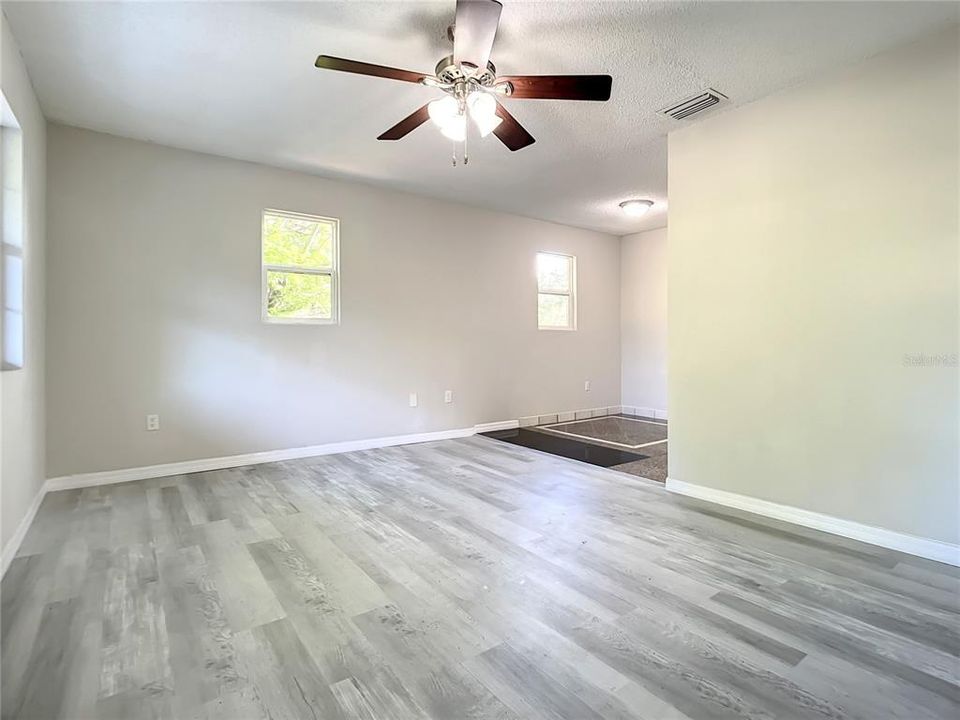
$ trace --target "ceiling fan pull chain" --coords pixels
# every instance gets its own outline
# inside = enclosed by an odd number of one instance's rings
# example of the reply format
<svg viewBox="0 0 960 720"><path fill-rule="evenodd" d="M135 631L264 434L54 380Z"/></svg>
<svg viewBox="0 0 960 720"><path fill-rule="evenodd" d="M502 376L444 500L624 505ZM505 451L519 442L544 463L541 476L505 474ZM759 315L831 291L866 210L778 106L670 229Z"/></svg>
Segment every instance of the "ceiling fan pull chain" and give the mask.
<svg viewBox="0 0 960 720"><path fill-rule="evenodd" d="M463 143L463 165L465 166L468 164L469 160L467 149L467 138L465 133Z"/></svg>
<svg viewBox="0 0 960 720"><path fill-rule="evenodd" d="M456 142L454 142L453 145L452 159L452 163L453 167L457 167Z"/></svg>

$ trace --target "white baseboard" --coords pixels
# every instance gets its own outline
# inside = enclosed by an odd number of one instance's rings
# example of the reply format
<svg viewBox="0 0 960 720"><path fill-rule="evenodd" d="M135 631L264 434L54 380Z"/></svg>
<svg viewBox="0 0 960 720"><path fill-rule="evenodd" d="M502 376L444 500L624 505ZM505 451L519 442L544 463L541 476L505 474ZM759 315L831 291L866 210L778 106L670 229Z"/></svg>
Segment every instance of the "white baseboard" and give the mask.
<svg viewBox="0 0 960 720"><path fill-rule="evenodd" d="M518 426L515 420L504 423L491 423L474 427L331 443L320 445L177 462L108 471L79 474L47 479L45 486L47 492L171 476L273 462L385 447L465 437L490 429Z"/></svg>
<svg viewBox="0 0 960 720"><path fill-rule="evenodd" d="M4 575L19 549L25 537L28 530L34 519L46 492L46 485L43 485L37 492L25 514L18 525L14 533L3 548L2 555L2 559L0 559L0 579Z"/></svg>
<svg viewBox="0 0 960 720"><path fill-rule="evenodd" d="M960 567L960 546L940 541L902 533L832 516L725 491L688 483L668 477L666 481L666 489L671 492L830 533L889 549Z"/></svg>
<svg viewBox="0 0 960 720"><path fill-rule="evenodd" d="M510 420L508 421L504 421L479 424L474 427L473 432L476 433L490 432L500 430L515 429L521 426L519 420Z"/></svg>
<svg viewBox="0 0 960 720"><path fill-rule="evenodd" d="M481 432L518 427L518 420L480 424L475 427L356 440L320 445L177 462L107 471L77 474L47 479L37 494L14 534L3 549L1 578L6 571L19 549L46 493L58 491L215 470L361 450L466 437Z"/></svg>

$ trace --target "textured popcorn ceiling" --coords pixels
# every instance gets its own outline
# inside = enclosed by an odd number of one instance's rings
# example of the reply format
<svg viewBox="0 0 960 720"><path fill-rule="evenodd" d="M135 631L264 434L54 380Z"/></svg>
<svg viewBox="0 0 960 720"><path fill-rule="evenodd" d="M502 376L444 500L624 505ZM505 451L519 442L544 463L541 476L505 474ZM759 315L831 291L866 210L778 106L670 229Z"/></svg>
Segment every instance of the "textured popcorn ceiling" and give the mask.
<svg viewBox="0 0 960 720"><path fill-rule="evenodd" d="M928 3L533 2L504 1L501 29L491 58L501 74L608 73L614 76L612 101L604 103L507 100L510 110L538 140L532 147L511 154L494 137L470 143L470 166L450 167L451 144L428 124L397 143L378 142L375 136L439 93L419 86L314 69L313 60L321 53L428 72L450 48L444 33L454 14L454 1L440 2L186 3L3 3L45 112L51 120L129 137L409 191L619 234L665 225L667 132L680 125L656 114L657 109L708 86L721 90L739 105L913 39L957 19L957 3ZM641 220L624 217L616 205L630 196L657 200L656 210Z"/></svg>

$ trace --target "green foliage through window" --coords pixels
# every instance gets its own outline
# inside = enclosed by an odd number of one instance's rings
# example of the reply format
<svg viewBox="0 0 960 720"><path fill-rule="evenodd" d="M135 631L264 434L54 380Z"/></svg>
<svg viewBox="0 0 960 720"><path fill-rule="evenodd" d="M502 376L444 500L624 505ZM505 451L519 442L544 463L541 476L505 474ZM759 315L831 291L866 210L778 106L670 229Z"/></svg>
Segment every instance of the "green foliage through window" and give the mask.
<svg viewBox="0 0 960 720"><path fill-rule="evenodd" d="M326 220L303 218L266 213L263 217L263 262L268 265L280 265L313 268L330 268L333 263L334 223Z"/></svg>
<svg viewBox="0 0 960 720"><path fill-rule="evenodd" d="M575 329L574 307L575 287L575 257L556 253L541 252L536 255L536 266L538 293L538 326L542 329Z"/></svg>
<svg viewBox="0 0 960 720"><path fill-rule="evenodd" d="M546 294L540 293L538 297L538 315L540 327L563 328L570 327L570 297L565 295Z"/></svg>
<svg viewBox="0 0 960 720"><path fill-rule="evenodd" d="M263 213L262 230L262 260L266 275L265 302L266 317L278 319L326 321L335 319L336 313L337 232L338 226L335 220L267 211Z"/></svg>
<svg viewBox="0 0 960 720"><path fill-rule="evenodd" d="M570 291L572 257L550 253L538 253L537 258L538 288L541 292L566 292Z"/></svg>
<svg viewBox="0 0 960 720"><path fill-rule="evenodd" d="M267 309L269 317L312 319L332 319L332 280L329 275L304 273L271 271L267 271Z"/></svg>

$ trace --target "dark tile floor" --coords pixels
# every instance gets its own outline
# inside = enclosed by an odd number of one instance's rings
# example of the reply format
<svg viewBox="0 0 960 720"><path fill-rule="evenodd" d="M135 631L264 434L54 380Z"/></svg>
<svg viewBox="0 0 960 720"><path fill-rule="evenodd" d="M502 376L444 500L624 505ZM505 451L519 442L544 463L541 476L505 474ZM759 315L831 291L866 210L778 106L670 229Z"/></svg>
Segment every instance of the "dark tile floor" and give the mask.
<svg viewBox="0 0 960 720"><path fill-rule="evenodd" d="M584 420L538 426L537 431L574 437L580 440L610 445L624 449L645 453L645 448L654 443L664 443L667 438L667 425L662 421L629 417L620 415L613 415Z"/></svg>
<svg viewBox="0 0 960 720"><path fill-rule="evenodd" d="M533 428L520 428L482 433L486 436L512 444L530 448L603 467L608 467L639 462L648 457L639 453L622 450L538 431Z"/></svg>
<svg viewBox="0 0 960 720"><path fill-rule="evenodd" d="M668 444L665 440L667 427L665 421L641 418L647 422L639 422L623 416L607 416L567 424L516 429L484 433L488 437L619 471L659 482L665 482L667 473Z"/></svg>
<svg viewBox="0 0 960 720"><path fill-rule="evenodd" d="M664 483L667 476L668 442L653 446L644 447L642 451L648 456L644 459L614 466L612 469Z"/></svg>

